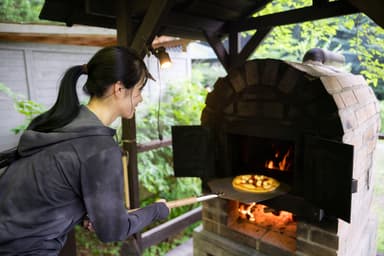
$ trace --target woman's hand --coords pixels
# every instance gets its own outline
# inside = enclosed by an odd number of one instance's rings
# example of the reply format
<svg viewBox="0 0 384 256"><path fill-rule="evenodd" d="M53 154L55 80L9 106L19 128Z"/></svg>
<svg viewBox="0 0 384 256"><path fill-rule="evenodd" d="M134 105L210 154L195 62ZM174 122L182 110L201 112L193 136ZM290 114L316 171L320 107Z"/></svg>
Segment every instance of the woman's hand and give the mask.
<svg viewBox="0 0 384 256"><path fill-rule="evenodd" d="M91 221L90 221L88 217L85 217L83 220L82 227L83 225L83 229L84 228L91 232L95 232L95 230Z"/></svg>
<svg viewBox="0 0 384 256"><path fill-rule="evenodd" d="M164 203L169 209L170 211L170 208L166 200L167 199L159 199L155 201L158 203Z"/></svg>

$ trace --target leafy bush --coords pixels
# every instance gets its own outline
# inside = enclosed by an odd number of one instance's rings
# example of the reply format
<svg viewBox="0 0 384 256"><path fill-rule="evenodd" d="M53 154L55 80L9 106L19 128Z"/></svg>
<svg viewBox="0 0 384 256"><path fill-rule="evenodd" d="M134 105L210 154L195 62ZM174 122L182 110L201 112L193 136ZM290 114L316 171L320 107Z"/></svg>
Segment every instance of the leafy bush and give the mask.
<svg viewBox="0 0 384 256"><path fill-rule="evenodd" d="M0 83L0 92L1 92L5 93L8 97L12 99L14 104L15 110L19 113L25 116L25 120L24 120L23 124L19 125L11 130L16 134L17 134L25 130L33 118L46 110L45 106L41 104L35 102L31 100L26 99L25 96L16 93L6 86L4 84Z"/></svg>
<svg viewBox="0 0 384 256"><path fill-rule="evenodd" d="M157 103L153 103L144 111L137 110L137 136L139 142L145 142L159 138L159 132L161 133L160 137L171 138L171 127L174 125L187 125L200 124L200 115L204 106L204 102L207 92L203 87L196 83L185 82L178 84L172 84L168 86L162 98L160 110ZM171 146L138 154L139 179L142 186L152 195L142 200L142 206L146 205L154 201L159 198L164 198L168 200L174 200L187 197L201 195L201 181L197 178L178 178L174 177ZM192 228L186 229L186 236L182 234L178 237L152 247L144 251L144 255L162 255L167 251L184 241L186 237L192 233ZM172 209L169 219L171 219L178 216L196 207L196 204Z"/></svg>
<svg viewBox="0 0 384 256"><path fill-rule="evenodd" d="M200 123L200 116L204 103L207 92L204 88L194 83L185 82L177 85L169 85L164 93L160 109L157 103L153 103L145 112L137 111L137 139L140 143L152 140L158 139L160 130L160 137L171 138L171 127L174 125L191 125ZM181 197L195 195L201 193L200 189L196 188L201 184L195 179L188 178L176 179L173 175L173 169L172 152L170 146L160 149L138 154L139 164L139 177L140 181L146 189L157 197L162 197L168 200L176 199Z"/></svg>
<svg viewBox="0 0 384 256"><path fill-rule="evenodd" d="M77 255L81 256L85 256L90 255L95 256L99 255L106 256L116 256L120 255L120 251L122 242L102 243L97 237L95 233L89 231L78 225L75 228L76 241L77 247Z"/></svg>

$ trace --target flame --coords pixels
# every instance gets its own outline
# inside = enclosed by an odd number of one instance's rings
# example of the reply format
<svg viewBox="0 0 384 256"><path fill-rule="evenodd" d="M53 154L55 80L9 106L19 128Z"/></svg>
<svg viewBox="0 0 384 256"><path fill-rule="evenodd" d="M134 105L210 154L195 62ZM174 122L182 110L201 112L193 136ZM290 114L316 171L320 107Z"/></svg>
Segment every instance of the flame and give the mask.
<svg viewBox="0 0 384 256"><path fill-rule="evenodd" d="M291 162L290 164L289 158L291 154L291 147L284 155L281 161L278 161L281 153L280 151L276 151L275 154L275 159L269 160L266 161L265 166L265 167L269 169L273 169L278 170L285 171L289 169Z"/></svg>
<svg viewBox="0 0 384 256"><path fill-rule="evenodd" d="M292 213L285 211L280 211L276 212L264 205L260 204L253 203L249 204L240 203L238 208L239 218L244 219L262 226L272 226L278 229L284 227L290 223L294 222L293 215Z"/></svg>

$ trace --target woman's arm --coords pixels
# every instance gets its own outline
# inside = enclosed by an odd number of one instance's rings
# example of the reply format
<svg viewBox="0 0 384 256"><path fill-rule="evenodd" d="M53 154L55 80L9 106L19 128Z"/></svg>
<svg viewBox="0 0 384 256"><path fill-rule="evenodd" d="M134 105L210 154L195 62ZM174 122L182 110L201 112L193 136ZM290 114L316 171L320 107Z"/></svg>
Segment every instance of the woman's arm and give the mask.
<svg viewBox="0 0 384 256"><path fill-rule="evenodd" d="M155 221L166 218L169 214L169 210L165 203L156 203L140 209L132 213L128 213L124 205L123 188L123 174L120 150L117 147L104 150L89 158L82 164L81 173L81 181L83 200L90 220L96 233L101 241L107 242L124 240L129 236L140 231L146 226Z"/></svg>

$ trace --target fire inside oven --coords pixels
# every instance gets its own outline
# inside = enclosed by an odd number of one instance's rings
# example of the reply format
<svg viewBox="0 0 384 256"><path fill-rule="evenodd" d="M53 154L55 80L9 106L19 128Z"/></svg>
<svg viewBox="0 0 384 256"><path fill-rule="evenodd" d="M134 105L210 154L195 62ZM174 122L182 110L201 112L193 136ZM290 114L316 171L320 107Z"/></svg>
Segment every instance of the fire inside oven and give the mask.
<svg viewBox="0 0 384 256"><path fill-rule="evenodd" d="M236 135L230 134L228 137L231 152L230 152L233 171L235 175L248 174L261 174L279 179L286 182L291 183L294 169L294 145L295 145L293 141L275 139L241 135Z"/></svg>
<svg viewBox="0 0 384 256"><path fill-rule="evenodd" d="M296 241L297 221L295 215L287 211L277 211L265 205L257 203L246 204L236 201L229 201L228 210L228 227L245 235L252 237L257 240L261 241L265 244L275 245L277 242L279 247L289 252L294 252L296 249ZM272 254L276 256L281 254Z"/></svg>

